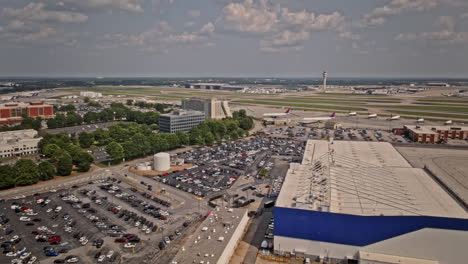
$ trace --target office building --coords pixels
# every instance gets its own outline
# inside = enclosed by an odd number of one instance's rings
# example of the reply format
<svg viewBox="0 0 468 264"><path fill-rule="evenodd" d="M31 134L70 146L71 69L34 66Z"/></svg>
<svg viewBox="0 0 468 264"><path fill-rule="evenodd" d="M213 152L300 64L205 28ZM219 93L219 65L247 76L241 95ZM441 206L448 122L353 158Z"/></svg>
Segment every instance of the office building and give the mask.
<svg viewBox="0 0 468 264"><path fill-rule="evenodd" d="M197 111L187 111L182 110L178 111L175 111L169 114L165 114L161 115L159 121L160 131L166 133L174 133L180 131L188 132L191 128L205 121L205 113Z"/></svg>
<svg viewBox="0 0 468 264"><path fill-rule="evenodd" d="M206 119L221 119L233 116L229 107L228 101L222 101L215 99L201 99L193 98L191 99L182 99L182 109L187 110L192 110L197 111L204 112Z"/></svg>
<svg viewBox="0 0 468 264"><path fill-rule="evenodd" d="M336 263L389 263L452 264L465 263L468 258L468 212L422 169L412 167L397 151L390 143L380 142L334 141L308 140L302 163L291 163L274 209L274 249L277 254L292 254L298 257L308 257L316 261L324 261Z"/></svg>
<svg viewBox="0 0 468 264"><path fill-rule="evenodd" d="M468 126L431 126L409 125L404 126L406 132L408 133L409 138L415 142L426 143L438 143L450 139L454 139L463 140L468 138Z"/></svg>
<svg viewBox="0 0 468 264"><path fill-rule="evenodd" d="M34 118L38 117L45 118L50 118L54 117L54 113L53 106L45 104L41 102L36 103L10 103L0 104L0 125L8 125L12 124L19 123L23 120L23 116L31 117Z"/></svg>
<svg viewBox="0 0 468 264"><path fill-rule="evenodd" d="M0 132L0 158L16 157L38 153L38 144L41 139L37 137L38 134L36 130L30 129L25 130L20 130L14 131Z"/></svg>

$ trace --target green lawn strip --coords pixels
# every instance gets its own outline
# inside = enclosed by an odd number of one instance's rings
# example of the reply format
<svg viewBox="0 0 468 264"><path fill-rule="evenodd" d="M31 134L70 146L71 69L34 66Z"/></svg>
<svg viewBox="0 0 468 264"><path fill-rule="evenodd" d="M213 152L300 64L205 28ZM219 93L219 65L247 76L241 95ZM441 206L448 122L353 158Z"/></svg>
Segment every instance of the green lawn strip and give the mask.
<svg viewBox="0 0 468 264"><path fill-rule="evenodd" d="M260 100L264 101L279 102L283 102L287 103L291 102L306 103L314 103L333 104L359 104L360 102L353 101L327 100L319 100L303 99L299 99L283 98L279 99L269 98L263 98Z"/></svg>
<svg viewBox="0 0 468 264"><path fill-rule="evenodd" d="M468 98L455 98L451 99L441 98L433 98L435 99L427 98L420 98L422 99L417 99L417 101L424 102L433 102L450 103L461 103L465 102L468 103Z"/></svg>
<svg viewBox="0 0 468 264"><path fill-rule="evenodd" d="M420 118L433 117L447 118L462 119L468 121L468 115L455 114L443 113L420 112L404 111L390 110L389 112L396 113L404 115L412 115L422 117Z"/></svg>
<svg viewBox="0 0 468 264"><path fill-rule="evenodd" d="M433 111L452 112L468 112L468 106L466 107L459 107L439 106L430 106L410 105L368 105L368 107L381 108L390 108L394 109L411 110L424 110Z"/></svg>
<svg viewBox="0 0 468 264"><path fill-rule="evenodd" d="M345 94L341 93L320 93L309 96L311 97L356 97L364 99L372 99L385 100L394 101L398 101L402 100L400 98L396 98L390 97L383 95L371 95L353 94L349 93Z"/></svg>
<svg viewBox="0 0 468 264"><path fill-rule="evenodd" d="M266 105L281 106L293 107L308 108L322 109L335 110L339 110L358 111L363 111L367 109L363 108L352 107L340 106L317 105L299 104L279 103L278 103L262 101L244 101L240 100L242 101L236 101L241 103L258 104Z"/></svg>
<svg viewBox="0 0 468 264"><path fill-rule="evenodd" d="M329 110L317 109L308 108L296 107L286 107L293 110L299 110L317 112L327 113L331 112ZM257 104L253 103L247 103L235 102L232 104L249 106L254 106ZM339 113L348 113L347 111L343 111L338 110L332 112ZM277 107L273 106L271 107L276 108L283 110L284 110L284 107L276 106Z"/></svg>

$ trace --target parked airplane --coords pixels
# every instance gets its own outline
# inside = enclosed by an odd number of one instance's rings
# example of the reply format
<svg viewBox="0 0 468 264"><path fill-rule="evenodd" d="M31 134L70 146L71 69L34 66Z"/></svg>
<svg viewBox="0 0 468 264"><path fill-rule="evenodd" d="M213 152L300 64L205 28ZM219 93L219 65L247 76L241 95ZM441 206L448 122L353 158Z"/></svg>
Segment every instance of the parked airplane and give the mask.
<svg viewBox="0 0 468 264"><path fill-rule="evenodd" d="M377 114L369 114L368 116L369 120L371 118L377 118Z"/></svg>
<svg viewBox="0 0 468 264"><path fill-rule="evenodd" d="M314 123L318 123L324 121L330 120L334 118L335 118L335 113L332 113L330 116L326 117L319 117L307 118L303 118L303 121L300 122L304 124Z"/></svg>
<svg viewBox="0 0 468 264"><path fill-rule="evenodd" d="M285 116L289 114L290 112L291 114L291 109L287 109L284 113L266 113L262 115L265 117L270 117L277 118L275 117Z"/></svg>
<svg viewBox="0 0 468 264"><path fill-rule="evenodd" d="M449 120L445 122L445 125L449 125L453 124L452 120Z"/></svg>
<svg viewBox="0 0 468 264"><path fill-rule="evenodd" d="M355 112L351 112L347 114L350 116L355 116L358 114Z"/></svg>
<svg viewBox="0 0 468 264"><path fill-rule="evenodd" d="M396 116L392 116L386 120L392 121L393 120L399 120L400 118L400 116L398 115Z"/></svg>

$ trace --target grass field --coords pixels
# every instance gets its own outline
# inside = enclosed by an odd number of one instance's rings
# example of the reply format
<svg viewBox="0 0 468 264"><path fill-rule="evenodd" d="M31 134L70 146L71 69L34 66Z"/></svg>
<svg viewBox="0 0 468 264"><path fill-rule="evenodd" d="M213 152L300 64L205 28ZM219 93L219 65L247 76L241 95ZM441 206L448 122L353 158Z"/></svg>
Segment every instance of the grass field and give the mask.
<svg viewBox="0 0 468 264"><path fill-rule="evenodd" d="M317 105L299 104L283 103L279 103L263 101L237 101L238 103L257 104L266 105L277 106L294 107L318 109L336 110L355 111L364 111L367 109L354 107L339 106Z"/></svg>

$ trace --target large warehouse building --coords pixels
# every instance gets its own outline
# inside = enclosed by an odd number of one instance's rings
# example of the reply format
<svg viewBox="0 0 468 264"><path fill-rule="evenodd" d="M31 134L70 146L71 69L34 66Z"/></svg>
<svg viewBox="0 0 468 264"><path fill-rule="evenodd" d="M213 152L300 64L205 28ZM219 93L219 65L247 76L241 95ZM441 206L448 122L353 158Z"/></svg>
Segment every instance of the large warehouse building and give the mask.
<svg viewBox="0 0 468 264"><path fill-rule="evenodd" d="M275 207L274 249L277 254L289 254L337 263L387 263L450 264L467 263L468 257L468 212L460 205L422 169L414 168L388 143L380 142L337 141L332 142L309 139L302 163L292 163L284 182Z"/></svg>

